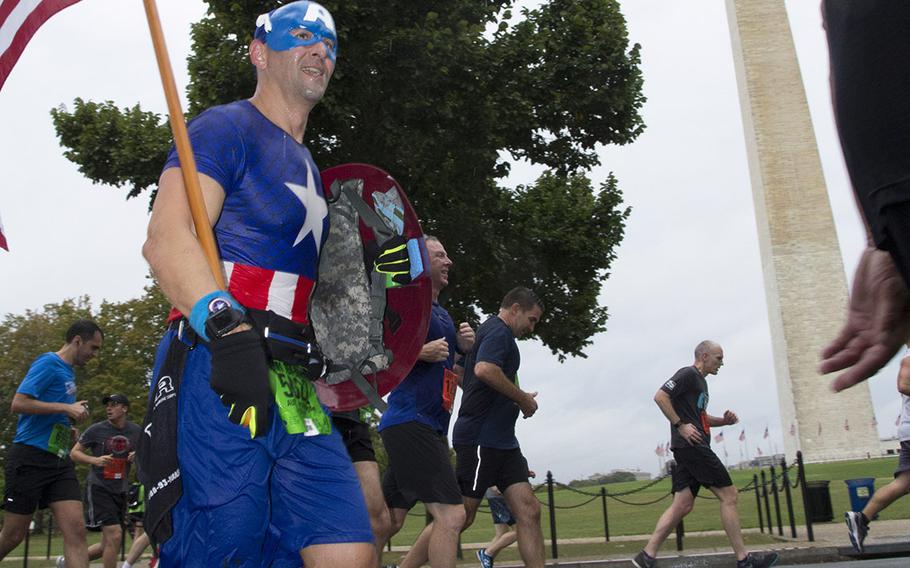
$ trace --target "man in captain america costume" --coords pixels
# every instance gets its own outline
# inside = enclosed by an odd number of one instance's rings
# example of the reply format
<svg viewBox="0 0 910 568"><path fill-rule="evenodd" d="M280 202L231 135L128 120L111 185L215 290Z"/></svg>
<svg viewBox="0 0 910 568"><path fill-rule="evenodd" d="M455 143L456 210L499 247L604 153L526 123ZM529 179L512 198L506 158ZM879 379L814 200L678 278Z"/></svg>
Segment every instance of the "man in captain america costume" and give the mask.
<svg viewBox="0 0 910 568"><path fill-rule="evenodd" d="M306 337L308 301L315 282L320 250L328 233L327 208L318 170L303 140L309 113L322 97L336 65L337 39L332 15L318 3L303 0L287 4L259 17L248 55L257 72L257 88L252 98L208 109L191 122L189 128L205 204L223 262L228 291L219 291L195 236L176 153L172 151L163 170L143 252L168 298L184 317L173 320L158 349L143 440L149 451L140 442L140 467L147 490L147 527L153 539L161 543L162 566L295 566L374 566L373 537L358 481L338 433L334 431L310 381L314 371L280 355L273 345L294 334ZM291 351L307 343L290 339ZM265 327L256 315L269 317Z"/></svg>

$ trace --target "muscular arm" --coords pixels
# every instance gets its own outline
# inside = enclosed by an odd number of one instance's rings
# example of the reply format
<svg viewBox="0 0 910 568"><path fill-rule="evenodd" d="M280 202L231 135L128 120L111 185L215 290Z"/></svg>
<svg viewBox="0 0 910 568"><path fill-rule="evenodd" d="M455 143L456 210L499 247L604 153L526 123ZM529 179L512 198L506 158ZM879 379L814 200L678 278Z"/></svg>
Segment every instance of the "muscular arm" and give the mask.
<svg viewBox="0 0 910 568"><path fill-rule="evenodd" d="M482 361L475 364L474 369L475 376L484 383L495 390L512 400L518 405L525 417L529 417L535 413L537 409L537 404L534 398L537 393L528 393L519 388L507 378L500 367L491 363Z"/></svg>
<svg viewBox="0 0 910 568"><path fill-rule="evenodd" d="M147 232L147 239L143 247L143 255L149 263L158 282L168 299L184 314L189 315L195 302L200 298L218 288L197 238L187 200L180 168L169 168L163 172L159 180L159 186ZM213 226L219 217L224 201L224 189L213 179L203 174L198 174L209 221Z"/></svg>
<svg viewBox="0 0 910 568"><path fill-rule="evenodd" d="M11 403L11 412L18 414L45 415L52 414L65 414L70 418L74 420L79 420L87 416L88 411L83 404L86 401L79 401L74 404L46 402L38 400L30 396L16 392Z"/></svg>

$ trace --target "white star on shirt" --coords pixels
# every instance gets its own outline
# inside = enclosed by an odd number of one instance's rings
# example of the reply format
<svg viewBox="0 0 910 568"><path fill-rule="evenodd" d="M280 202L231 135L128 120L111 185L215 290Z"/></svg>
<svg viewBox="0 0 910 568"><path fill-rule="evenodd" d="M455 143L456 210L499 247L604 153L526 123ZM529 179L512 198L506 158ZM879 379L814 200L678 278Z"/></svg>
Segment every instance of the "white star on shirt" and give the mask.
<svg viewBox="0 0 910 568"><path fill-rule="evenodd" d="M325 199L317 193L312 171L312 169L308 170L306 186L287 182L285 184L301 202L306 209L304 222L297 236L293 246L299 244L309 233L313 234L317 253L320 252L324 221L327 215L327 205Z"/></svg>

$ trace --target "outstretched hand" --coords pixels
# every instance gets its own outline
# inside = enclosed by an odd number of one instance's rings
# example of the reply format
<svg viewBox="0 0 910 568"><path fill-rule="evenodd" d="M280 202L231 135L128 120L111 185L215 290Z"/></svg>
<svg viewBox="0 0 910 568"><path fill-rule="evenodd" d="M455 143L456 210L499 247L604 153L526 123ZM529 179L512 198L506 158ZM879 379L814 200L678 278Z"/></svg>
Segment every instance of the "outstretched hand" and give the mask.
<svg viewBox="0 0 910 568"><path fill-rule="evenodd" d="M822 351L818 371L823 374L848 369L833 381L832 388L836 391L841 391L867 379L884 366L910 337L910 293L888 252L870 247L865 250L857 267L852 292L848 306L847 320L839 335Z"/></svg>

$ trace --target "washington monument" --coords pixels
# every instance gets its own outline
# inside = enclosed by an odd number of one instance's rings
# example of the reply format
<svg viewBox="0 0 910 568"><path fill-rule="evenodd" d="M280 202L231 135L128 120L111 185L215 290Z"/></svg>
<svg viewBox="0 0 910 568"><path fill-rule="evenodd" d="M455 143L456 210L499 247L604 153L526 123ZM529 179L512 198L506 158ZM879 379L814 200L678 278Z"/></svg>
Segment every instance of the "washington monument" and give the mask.
<svg viewBox="0 0 910 568"><path fill-rule="evenodd" d="M847 298L846 278L784 0L726 0L746 140L768 308L785 451L791 459L801 449L807 462L879 456L880 447L868 385L862 384L836 395L829 390L828 381L815 372L820 349L839 331Z"/></svg>

